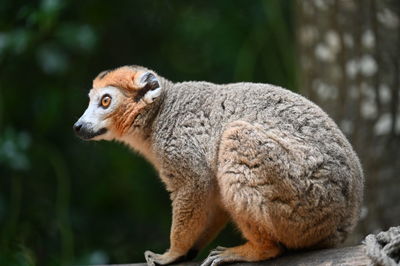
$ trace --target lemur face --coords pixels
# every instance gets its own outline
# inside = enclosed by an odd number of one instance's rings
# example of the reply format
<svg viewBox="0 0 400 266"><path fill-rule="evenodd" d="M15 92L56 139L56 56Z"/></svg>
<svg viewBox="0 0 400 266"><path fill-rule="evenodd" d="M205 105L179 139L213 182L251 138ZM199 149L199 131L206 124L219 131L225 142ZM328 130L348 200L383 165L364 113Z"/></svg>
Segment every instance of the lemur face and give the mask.
<svg viewBox="0 0 400 266"><path fill-rule="evenodd" d="M106 140L119 139L128 134L134 129L133 125L136 119L144 108L152 103L161 93L161 88L158 80L155 74L144 69L133 67L122 67L115 70L102 72L98 75L93 82L93 87L89 93L90 102L85 112L74 125L73 128L77 135L84 140Z"/></svg>
<svg viewBox="0 0 400 266"><path fill-rule="evenodd" d="M84 113L74 125L74 129L78 136L86 140L92 139L90 140L112 139L114 134L111 130L112 126L112 116L124 100L124 96L118 88L112 86L108 86L103 88L93 89L89 93L89 105Z"/></svg>

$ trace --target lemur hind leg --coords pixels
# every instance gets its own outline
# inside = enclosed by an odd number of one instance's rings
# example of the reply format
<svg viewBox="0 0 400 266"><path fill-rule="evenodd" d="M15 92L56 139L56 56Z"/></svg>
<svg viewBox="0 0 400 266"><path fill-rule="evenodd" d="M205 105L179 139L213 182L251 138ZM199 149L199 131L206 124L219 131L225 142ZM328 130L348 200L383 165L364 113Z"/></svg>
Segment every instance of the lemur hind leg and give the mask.
<svg viewBox="0 0 400 266"><path fill-rule="evenodd" d="M243 245L231 248L220 248L212 252L203 265L217 265L225 262L242 261L259 261L268 259L279 255L283 250L281 243L289 247L303 247L320 241L332 233L325 230L324 222L314 240L311 233L308 214L313 212L320 216L319 210L315 210L310 206L306 206L308 199L301 194L306 187L302 187L309 167L313 168L312 164L317 164L318 160L313 159L305 163L296 159L303 156L299 152L307 152L308 147L299 146L296 140L276 129L253 125L246 122L238 121L228 125L222 136L219 150L217 179L222 203L242 233L247 242Z"/></svg>
<svg viewBox="0 0 400 266"><path fill-rule="evenodd" d="M236 222L243 234L248 240L245 244L236 247L228 248L222 247L218 247L212 251L202 264L202 266L214 265L218 265L224 263L243 261L259 261L264 260L275 257L282 253L283 249L275 242L271 240L267 237L264 237L269 234L266 231L262 232L255 228L248 227L248 221L243 222L236 220Z"/></svg>
<svg viewBox="0 0 400 266"><path fill-rule="evenodd" d="M268 259L276 256L282 253L282 248L274 238L270 223L268 219L267 199L263 194L268 193L269 187L273 182L266 178L259 178L259 176L265 176L265 168L264 163L260 159L266 159L259 147L264 144L259 141L263 141L257 134L258 129L250 124L243 122L234 122L229 125L222 136L219 152L217 177L221 195L221 199L223 204L247 241L245 244L236 247L228 248L219 247L211 252L207 259L203 262L202 266L217 265L228 262L243 261L258 261Z"/></svg>

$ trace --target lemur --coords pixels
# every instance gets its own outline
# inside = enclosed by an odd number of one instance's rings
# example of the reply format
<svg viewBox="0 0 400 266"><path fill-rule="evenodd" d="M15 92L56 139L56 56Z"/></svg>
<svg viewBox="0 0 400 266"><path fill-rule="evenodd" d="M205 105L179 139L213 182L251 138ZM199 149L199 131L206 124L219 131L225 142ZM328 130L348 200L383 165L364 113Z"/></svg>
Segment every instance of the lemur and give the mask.
<svg viewBox="0 0 400 266"><path fill-rule="evenodd" d="M219 247L212 251L201 265L205 266L240 261L254 262L276 257L288 249L330 247L342 242L355 226L359 217L363 191L364 178L359 159L346 138L331 118L315 104L294 92L273 85L257 83L214 84L207 82L171 82L149 69L139 66L124 66L116 69L102 72L94 79L89 95L90 101L89 106L73 127L77 135L85 140L116 140L128 145L141 154L154 166L170 194L172 205L172 223L170 237L170 248L161 255L146 250L145 257L148 265L164 265L191 259L215 237L230 219L234 222L246 240L243 245L229 248Z"/></svg>

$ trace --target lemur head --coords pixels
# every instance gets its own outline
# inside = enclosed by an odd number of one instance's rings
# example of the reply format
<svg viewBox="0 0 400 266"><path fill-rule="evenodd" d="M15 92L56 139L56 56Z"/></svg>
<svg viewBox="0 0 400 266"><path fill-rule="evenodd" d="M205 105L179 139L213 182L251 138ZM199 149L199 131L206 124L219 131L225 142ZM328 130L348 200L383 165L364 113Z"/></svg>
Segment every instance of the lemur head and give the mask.
<svg viewBox="0 0 400 266"><path fill-rule="evenodd" d="M104 71L99 74L93 81L93 87L89 93L89 104L85 112L74 125L73 128L77 135L84 140L104 140L118 139L129 133L134 127L135 121L161 94L161 88L159 79L155 73L142 67L136 66L124 66L114 70Z"/></svg>

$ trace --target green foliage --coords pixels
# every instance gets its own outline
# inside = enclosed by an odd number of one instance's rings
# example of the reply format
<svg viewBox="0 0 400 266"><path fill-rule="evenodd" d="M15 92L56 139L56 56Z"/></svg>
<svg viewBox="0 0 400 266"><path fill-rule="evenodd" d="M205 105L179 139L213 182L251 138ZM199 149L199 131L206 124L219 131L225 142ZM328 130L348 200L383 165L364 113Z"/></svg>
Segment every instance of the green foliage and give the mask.
<svg viewBox="0 0 400 266"><path fill-rule="evenodd" d="M0 5L0 265L46 265L104 263L124 263L142 261L145 248L160 252L168 247L170 216L169 198L155 172L149 164L122 145L111 143L86 143L74 137L71 127L86 107L88 100L86 95L91 86L91 79L102 70L126 64L137 64L149 67L171 80L206 80L219 83L239 81L268 82L294 89L293 34L291 24L291 2L274 0L266 1L137 1L125 0L116 2L104 1L72 1L50 0L34 1L4 0ZM232 245L240 241L237 235L228 230L219 238L219 244Z"/></svg>

